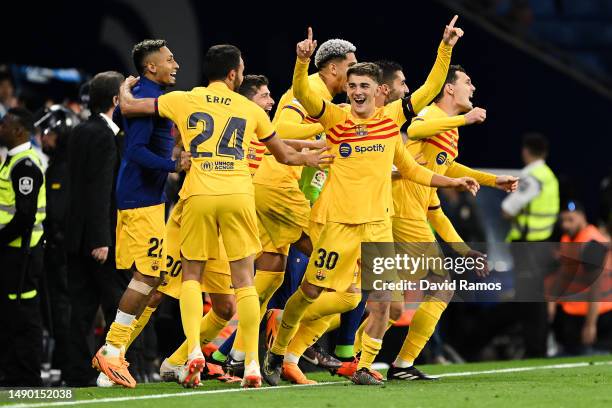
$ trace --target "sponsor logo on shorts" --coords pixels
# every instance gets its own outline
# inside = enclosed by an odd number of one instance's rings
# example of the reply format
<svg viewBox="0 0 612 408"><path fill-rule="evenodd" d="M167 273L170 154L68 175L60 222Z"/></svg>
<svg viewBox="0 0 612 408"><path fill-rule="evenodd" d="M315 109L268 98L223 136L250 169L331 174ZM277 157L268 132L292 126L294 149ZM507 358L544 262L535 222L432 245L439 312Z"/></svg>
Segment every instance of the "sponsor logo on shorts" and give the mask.
<svg viewBox="0 0 612 408"><path fill-rule="evenodd" d="M326 276L323 270L317 270L315 278L319 281L323 281L326 277Z"/></svg>
<svg viewBox="0 0 612 408"><path fill-rule="evenodd" d="M446 162L447 158L447 153L445 152L440 152L436 157L436 162L438 165L442 165Z"/></svg>
<svg viewBox="0 0 612 408"><path fill-rule="evenodd" d="M152 271L156 272L157 271L159 270L159 261L157 259L152 262L151 267Z"/></svg>

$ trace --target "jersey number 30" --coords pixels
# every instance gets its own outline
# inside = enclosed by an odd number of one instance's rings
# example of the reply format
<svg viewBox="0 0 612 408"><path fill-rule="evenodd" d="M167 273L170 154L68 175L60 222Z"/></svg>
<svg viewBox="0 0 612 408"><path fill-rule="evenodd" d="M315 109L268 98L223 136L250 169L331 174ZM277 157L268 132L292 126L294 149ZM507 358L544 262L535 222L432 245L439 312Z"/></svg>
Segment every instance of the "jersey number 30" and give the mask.
<svg viewBox="0 0 612 408"><path fill-rule="evenodd" d="M219 156L231 157L236 160L240 160L244 158L243 140L246 126L246 119L235 117L230 117L224 128L216 148L216 154ZM214 130L214 120L210 114L203 112L195 112L190 115L188 121L188 129L195 129L199 122L203 122L204 126L203 131L194 138L192 140L190 144L190 152L193 158L204 157L213 157L213 152L198 152L197 149L199 145L205 142L212 137ZM232 139L234 139L233 145L231 145Z"/></svg>

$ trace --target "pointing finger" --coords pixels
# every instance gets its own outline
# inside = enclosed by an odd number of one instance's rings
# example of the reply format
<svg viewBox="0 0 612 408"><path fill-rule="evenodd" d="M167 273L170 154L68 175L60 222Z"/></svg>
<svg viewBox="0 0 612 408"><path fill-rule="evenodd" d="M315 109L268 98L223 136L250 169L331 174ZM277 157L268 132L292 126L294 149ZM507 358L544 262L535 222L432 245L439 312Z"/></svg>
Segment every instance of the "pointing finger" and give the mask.
<svg viewBox="0 0 612 408"><path fill-rule="evenodd" d="M454 15L454 16L448 26L449 29L452 29L458 18L458 15Z"/></svg>

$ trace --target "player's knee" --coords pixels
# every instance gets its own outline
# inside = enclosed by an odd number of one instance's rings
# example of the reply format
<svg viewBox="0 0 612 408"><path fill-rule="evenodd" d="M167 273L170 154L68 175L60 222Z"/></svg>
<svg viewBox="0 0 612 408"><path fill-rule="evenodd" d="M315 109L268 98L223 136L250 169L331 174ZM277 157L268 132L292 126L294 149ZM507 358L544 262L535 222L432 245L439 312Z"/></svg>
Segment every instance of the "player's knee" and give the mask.
<svg viewBox="0 0 612 408"><path fill-rule="evenodd" d="M316 286L310 283L305 280L303 280L300 286L301 289L305 296L309 297L307 298L315 299L319 297L323 290L323 288L321 287Z"/></svg>
<svg viewBox="0 0 612 408"><path fill-rule="evenodd" d="M389 318L390 319L396 321L400 318L403 312L403 302L392 302L390 307Z"/></svg>
<svg viewBox="0 0 612 408"><path fill-rule="evenodd" d="M297 249L301 252L307 256L311 256L313 249L312 243L310 237L306 234L303 231L302 234L300 238L294 244Z"/></svg>
<svg viewBox="0 0 612 408"><path fill-rule="evenodd" d="M278 253L263 252L260 256L256 259L255 264L256 269L261 270L273 272L284 272L286 265L286 256Z"/></svg>
<svg viewBox="0 0 612 408"><path fill-rule="evenodd" d="M232 318L236 312L236 306L234 296L229 295L225 295L222 297L216 297L213 301L213 309L216 314L223 319L228 321L232 319Z"/></svg>
<svg viewBox="0 0 612 408"><path fill-rule="evenodd" d="M149 296L155 289L159 285L156 282L154 277L151 277L142 275L137 279L136 273L131 280L128 285L128 289L138 293L145 296Z"/></svg>
<svg viewBox="0 0 612 408"><path fill-rule="evenodd" d="M159 305L163 300L165 295L161 292L155 291L149 300L149 301L147 306L151 308L157 308Z"/></svg>

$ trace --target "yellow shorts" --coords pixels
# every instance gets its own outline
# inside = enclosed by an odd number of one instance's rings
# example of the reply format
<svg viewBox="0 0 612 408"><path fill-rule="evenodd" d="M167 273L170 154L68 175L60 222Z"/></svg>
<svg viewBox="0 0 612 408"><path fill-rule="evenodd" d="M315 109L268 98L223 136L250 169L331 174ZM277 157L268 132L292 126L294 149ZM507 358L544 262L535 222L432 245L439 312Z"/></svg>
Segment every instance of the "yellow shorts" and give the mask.
<svg viewBox="0 0 612 408"><path fill-rule="evenodd" d="M172 211L166 227L167 271L165 282L159 286L158 291L174 298L179 298L182 281L182 270L180 252L180 232L181 218L184 202L184 200L179 200ZM230 269L221 237L219 237L220 259L207 261L202 275L201 284L202 291L209 293L233 294L234 290L231 286L231 276Z"/></svg>
<svg viewBox="0 0 612 408"><path fill-rule="evenodd" d="M323 228L319 238L314 246L304 278L310 283L317 286L344 292L354 283L358 283L359 277L359 269L355 267L361 259L361 242L393 242L390 222L375 222L363 224L346 224L327 222Z"/></svg>
<svg viewBox="0 0 612 408"><path fill-rule="evenodd" d="M181 251L182 256L189 260L204 261L211 259L221 259L219 240L221 234L224 238L227 260L234 261L259 253L262 249L258 236L257 220L253 196L246 194L216 195L199 195L191 196L185 199L181 219L180 233Z"/></svg>
<svg viewBox="0 0 612 408"><path fill-rule="evenodd" d="M122 210L118 210L117 214L116 237L116 263L117 269L129 269L133 267L145 276L160 277L161 272L165 270L166 260L165 240L166 234L165 229L165 203L153 206Z"/></svg>
<svg viewBox="0 0 612 408"><path fill-rule="evenodd" d="M392 219L394 241L400 244L398 247L398 252L414 257L421 257L427 260L425 266L409 274L400 270L399 276L401 279L414 280L424 278L430 271L435 274L443 276L447 272L442 268L444 256L436 240L432 230L427 222L423 220L416 220L394 217Z"/></svg>
<svg viewBox="0 0 612 408"><path fill-rule="evenodd" d="M289 246L300 238L303 232L308 233L308 229L310 214L310 203L299 189L291 188L277 188L258 184L254 184L255 198L260 240L264 252L276 253L287 255L289 251Z"/></svg>

